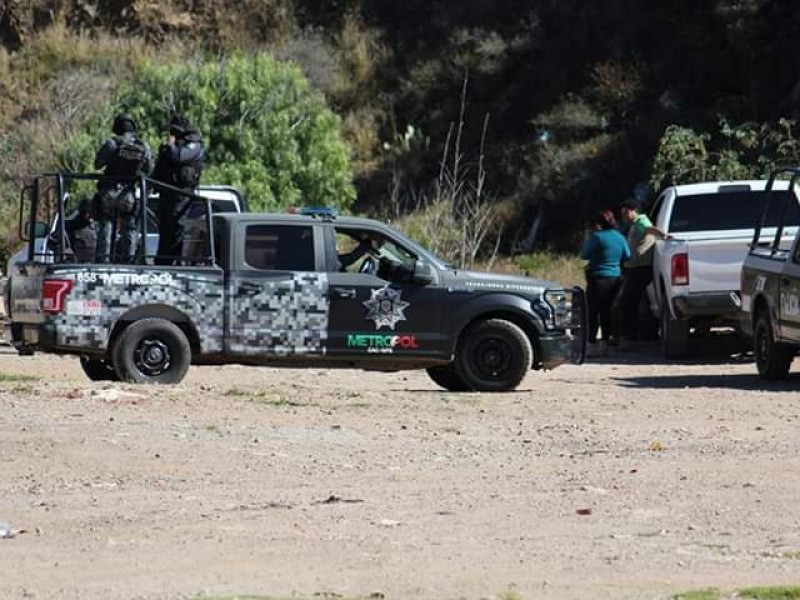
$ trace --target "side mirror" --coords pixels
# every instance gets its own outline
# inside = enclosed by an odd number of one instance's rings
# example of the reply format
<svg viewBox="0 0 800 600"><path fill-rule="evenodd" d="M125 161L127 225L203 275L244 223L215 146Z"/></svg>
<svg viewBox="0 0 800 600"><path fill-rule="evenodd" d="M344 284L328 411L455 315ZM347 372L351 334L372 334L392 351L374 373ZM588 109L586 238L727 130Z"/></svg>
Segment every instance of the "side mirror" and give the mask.
<svg viewBox="0 0 800 600"><path fill-rule="evenodd" d="M412 276L412 282L419 285L428 285L435 281L436 278L434 269L432 265L426 262L417 259L414 266L414 270Z"/></svg>

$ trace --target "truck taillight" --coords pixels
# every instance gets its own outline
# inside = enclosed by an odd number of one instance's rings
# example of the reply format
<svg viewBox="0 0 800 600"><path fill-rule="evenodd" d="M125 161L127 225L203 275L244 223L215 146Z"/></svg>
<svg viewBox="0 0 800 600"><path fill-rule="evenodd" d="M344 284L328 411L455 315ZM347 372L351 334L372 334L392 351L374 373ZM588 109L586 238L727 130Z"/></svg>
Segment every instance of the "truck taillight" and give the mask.
<svg viewBox="0 0 800 600"><path fill-rule="evenodd" d="M672 285L689 285L689 274L688 255L684 253L673 255L671 263L671 277Z"/></svg>
<svg viewBox="0 0 800 600"><path fill-rule="evenodd" d="M51 314L61 313L64 307L65 298L71 290L74 282L70 280L53 279L44 281L42 289L42 309L44 313Z"/></svg>

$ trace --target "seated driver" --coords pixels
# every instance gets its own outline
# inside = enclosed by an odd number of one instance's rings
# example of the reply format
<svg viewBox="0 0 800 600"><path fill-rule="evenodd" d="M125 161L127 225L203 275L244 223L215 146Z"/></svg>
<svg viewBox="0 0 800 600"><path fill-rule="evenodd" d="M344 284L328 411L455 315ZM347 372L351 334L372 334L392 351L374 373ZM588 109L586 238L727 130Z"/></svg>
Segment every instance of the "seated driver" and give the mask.
<svg viewBox="0 0 800 600"><path fill-rule="evenodd" d="M355 263L364 256L368 254L373 254L377 253L380 246L380 240L375 234L368 232L361 232L352 236L358 240L358 244L352 251L342 254L337 254L339 265L339 270L344 271Z"/></svg>

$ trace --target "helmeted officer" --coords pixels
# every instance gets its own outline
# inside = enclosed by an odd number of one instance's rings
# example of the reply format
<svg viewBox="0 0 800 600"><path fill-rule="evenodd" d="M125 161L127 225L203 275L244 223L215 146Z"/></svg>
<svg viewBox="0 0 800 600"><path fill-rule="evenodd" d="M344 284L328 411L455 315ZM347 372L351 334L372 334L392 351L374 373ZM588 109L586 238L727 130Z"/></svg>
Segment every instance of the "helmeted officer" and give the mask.
<svg viewBox="0 0 800 600"><path fill-rule="evenodd" d="M92 211L97 227L97 237L96 258L97 262L106 262L110 260L112 247L116 246L116 253L124 263L130 261L135 251L137 202L134 191L136 183L132 178L140 174L148 175L153 167L153 157L149 145L136 134L136 123L130 115L120 114L115 117L112 129L114 136L103 143L96 155L94 163L95 169L104 169L104 177L98 183L98 190L93 202ZM115 246L112 238L115 223L119 223L118 240Z"/></svg>
<svg viewBox="0 0 800 600"><path fill-rule="evenodd" d="M199 184L204 165L205 151L200 133L187 117L175 114L170 121L168 141L161 146L153 173L153 178L188 193L192 193ZM172 190L162 189L159 196L158 210L159 226L159 243L156 264L165 265L173 264L180 259L185 235L185 224L184 215L191 202L191 197Z"/></svg>

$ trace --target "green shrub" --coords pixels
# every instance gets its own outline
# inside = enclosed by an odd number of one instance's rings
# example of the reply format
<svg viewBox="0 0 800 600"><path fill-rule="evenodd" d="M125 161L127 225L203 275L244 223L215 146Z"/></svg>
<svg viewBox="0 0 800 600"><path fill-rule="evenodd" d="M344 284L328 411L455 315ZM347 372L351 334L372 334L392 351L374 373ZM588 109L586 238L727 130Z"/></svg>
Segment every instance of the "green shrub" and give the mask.
<svg viewBox="0 0 800 600"><path fill-rule="evenodd" d="M794 134L795 121L781 119L776 123L744 123L735 127L721 119L719 131L698 133L692 129L675 125L667 127L660 141L654 161L650 185L657 191L668 185L704 181L765 178L776 165L798 164L800 160L800 140Z"/></svg>

